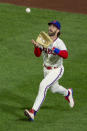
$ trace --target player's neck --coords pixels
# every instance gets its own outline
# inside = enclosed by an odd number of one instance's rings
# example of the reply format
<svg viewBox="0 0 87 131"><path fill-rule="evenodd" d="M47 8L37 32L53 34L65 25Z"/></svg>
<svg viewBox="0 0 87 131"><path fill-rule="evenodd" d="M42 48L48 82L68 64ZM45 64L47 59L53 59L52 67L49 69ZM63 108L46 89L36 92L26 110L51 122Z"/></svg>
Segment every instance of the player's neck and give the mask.
<svg viewBox="0 0 87 131"><path fill-rule="evenodd" d="M58 37L56 36L51 36L51 38L54 42Z"/></svg>

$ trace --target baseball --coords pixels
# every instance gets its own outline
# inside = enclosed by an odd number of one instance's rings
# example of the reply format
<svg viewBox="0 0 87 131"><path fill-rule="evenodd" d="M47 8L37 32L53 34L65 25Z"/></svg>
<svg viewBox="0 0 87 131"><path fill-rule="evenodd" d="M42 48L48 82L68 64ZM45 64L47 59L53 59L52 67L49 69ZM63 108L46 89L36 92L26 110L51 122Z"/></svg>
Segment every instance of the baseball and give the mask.
<svg viewBox="0 0 87 131"><path fill-rule="evenodd" d="M26 12L29 13L31 12L31 9L30 8L26 8Z"/></svg>

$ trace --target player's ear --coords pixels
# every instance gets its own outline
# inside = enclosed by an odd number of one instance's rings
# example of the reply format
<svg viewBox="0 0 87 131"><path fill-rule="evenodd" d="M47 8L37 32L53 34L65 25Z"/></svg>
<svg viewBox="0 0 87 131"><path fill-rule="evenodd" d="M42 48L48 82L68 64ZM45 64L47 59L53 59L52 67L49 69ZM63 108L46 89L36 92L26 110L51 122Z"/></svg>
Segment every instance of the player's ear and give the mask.
<svg viewBox="0 0 87 131"><path fill-rule="evenodd" d="M57 35L58 33L59 32L60 32L59 28L58 30L57 28Z"/></svg>
<svg viewBox="0 0 87 131"><path fill-rule="evenodd" d="M56 33L57 35L60 31L58 28L56 31Z"/></svg>

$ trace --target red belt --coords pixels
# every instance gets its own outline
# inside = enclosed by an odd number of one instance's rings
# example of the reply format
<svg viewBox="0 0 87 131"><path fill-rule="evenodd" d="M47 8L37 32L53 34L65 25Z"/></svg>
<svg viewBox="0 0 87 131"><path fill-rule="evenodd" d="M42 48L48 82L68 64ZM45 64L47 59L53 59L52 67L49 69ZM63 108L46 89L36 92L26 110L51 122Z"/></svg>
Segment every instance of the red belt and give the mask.
<svg viewBox="0 0 87 131"><path fill-rule="evenodd" d="M54 68L55 69L59 67L52 67L44 65L45 68L46 66L46 69L50 70Z"/></svg>

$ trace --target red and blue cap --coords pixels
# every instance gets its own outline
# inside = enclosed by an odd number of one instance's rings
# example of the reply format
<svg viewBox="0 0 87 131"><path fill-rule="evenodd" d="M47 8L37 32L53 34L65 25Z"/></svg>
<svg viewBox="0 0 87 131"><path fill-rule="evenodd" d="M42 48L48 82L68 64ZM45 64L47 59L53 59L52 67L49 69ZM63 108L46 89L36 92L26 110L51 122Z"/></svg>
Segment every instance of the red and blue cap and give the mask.
<svg viewBox="0 0 87 131"><path fill-rule="evenodd" d="M54 20L54 21L49 22L48 25L54 24L52 25L54 25L60 30L61 29L61 25L59 21Z"/></svg>

